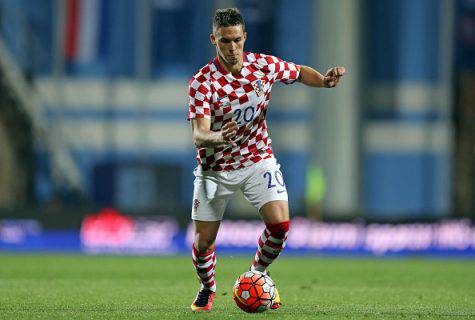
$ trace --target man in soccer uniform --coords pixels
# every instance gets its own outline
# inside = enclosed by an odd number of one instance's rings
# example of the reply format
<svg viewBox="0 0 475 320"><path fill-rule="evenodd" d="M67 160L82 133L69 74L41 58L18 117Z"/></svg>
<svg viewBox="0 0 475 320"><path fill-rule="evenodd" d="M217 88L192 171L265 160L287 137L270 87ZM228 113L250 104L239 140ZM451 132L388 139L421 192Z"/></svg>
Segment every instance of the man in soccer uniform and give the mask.
<svg viewBox="0 0 475 320"><path fill-rule="evenodd" d="M192 213L195 229L195 236L192 255L194 265L201 283L201 287L195 300L191 306L193 311L210 310L216 293L215 274L216 255L214 242L228 201L237 190L241 190L246 198L257 208L266 227L258 241L258 249L250 269L267 273L267 268L279 255L285 244L290 224L287 192L280 166L274 157L265 119L268 107L272 86L277 82L289 84L298 81L309 86L330 88L336 86L346 70L342 67L330 68L324 76L311 68L284 61L274 56L243 51L246 38L244 22L238 8L217 9L213 19L213 32L210 36L211 42L216 48L217 56L193 76L189 83L189 106L188 119L191 123L193 139L197 150L198 165L194 172L195 177ZM277 308L281 305L279 298L271 308Z"/></svg>

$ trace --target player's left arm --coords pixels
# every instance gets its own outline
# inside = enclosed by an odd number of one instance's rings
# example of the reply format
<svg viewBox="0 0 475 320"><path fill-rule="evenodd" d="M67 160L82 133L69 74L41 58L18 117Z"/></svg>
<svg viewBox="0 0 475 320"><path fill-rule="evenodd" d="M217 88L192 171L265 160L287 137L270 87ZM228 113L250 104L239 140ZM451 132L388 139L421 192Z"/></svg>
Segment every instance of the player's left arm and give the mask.
<svg viewBox="0 0 475 320"><path fill-rule="evenodd" d="M300 72L297 81L309 86L315 87L330 88L337 86L342 76L346 73L346 69L343 67L335 67L331 68L323 75L314 69L310 67L306 66L300 66Z"/></svg>

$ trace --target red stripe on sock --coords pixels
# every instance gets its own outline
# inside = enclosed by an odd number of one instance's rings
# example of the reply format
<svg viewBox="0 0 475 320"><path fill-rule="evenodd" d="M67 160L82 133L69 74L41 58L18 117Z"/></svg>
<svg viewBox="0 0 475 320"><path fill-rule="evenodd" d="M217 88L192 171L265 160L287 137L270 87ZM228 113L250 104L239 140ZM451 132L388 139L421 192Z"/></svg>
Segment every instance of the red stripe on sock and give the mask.
<svg viewBox="0 0 475 320"><path fill-rule="evenodd" d="M214 271L211 275L205 278L201 278L202 282L206 282L212 279L215 275Z"/></svg>
<svg viewBox="0 0 475 320"><path fill-rule="evenodd" d="M287 235L290 225L290 221L285 221L280 223L274 224L267 224L266 228L258 239L258 245L259 249L257 252L253 262L253 266L260 265L266 267L276 259L280 254L282 250L287 239ZM276 253L271 252L265 249L264 250L264 246L268 246L270 248L275 249ZM282 240L282 243L276 243L269 239L271 237L275 239ZM266 257L266 260L270 260L270 263L263 261L262 256Z"/></svg>
<svg viewBox="0 0 475 320"><path fill-rule="evenodd" d="M202 284L207 288L210 288L214 286L215 282L216 281L213 281L209 283L204 284L206 283Z"/></svg>
<svg viewBox="0 0 475 320"><path fill-rule="evenodd" d="M283 243L275 243L269 240L267 241L266 241L265 245L266 245L272 248L280 250L283 246Z"/></svg>
<svg viewBox="0 0 475 320"><path fill-rule="evenodd" d="M203 286L209 288L213 287L215 283L214 279L215 275L214 268L215 270L216 260L215 247L213 246L211 250L203 253L199 252L193 243L192 249L193 251L192 260L199 279ZM201 274L207 274L210 272L212 273L208 276L204 276ZM206 267L201 267L207 264L211 264ZM209 283L204 283L208 281L212 281Z"/></svg>
<svg viewBox="0 0 475 320"><path fill-rule="evenodd" d="M264 261L261 258L260 260L261 255L261 251L260 253L258 250L257 255L259 258L259 259L255 261L257 265L258 264L265 266L269 266L267 265L271 264Z"/></svg>
<svg viewBox="0 0 475 320"><path fill-rule="evenodd" d="M212 249L209 251L208 251L201 253L199 251L196 247L194 243L193 242L192 249L196 257L203 258L207 257L211 255L215 252L215 246L213 245Z"/></svg>
<svg viewBox="0 0 475 320"><path fill-rule="evenodd" d="M203 273L211 271L213 268L214 270L215 265L213 264L209 265L211 266L205 268L197 266L196 269L198 272Z"/></svg>
<svg viewBox="0 0 475 320"><path fill-rule="evenodd" d="M272 260L273 260L279 256L280 252L280 250L278 253L274 254L270 252L265 250L261 250L261 254Z"/></svg>
<svg viewBox="0 0 475 320"><path fill-rule="evenodd" d="M285 221L280 223L274 224L267 224L266 226L270 233L274 238L281 239L285 238L285 235L288 231L290 227L290 221Z"/></svg>

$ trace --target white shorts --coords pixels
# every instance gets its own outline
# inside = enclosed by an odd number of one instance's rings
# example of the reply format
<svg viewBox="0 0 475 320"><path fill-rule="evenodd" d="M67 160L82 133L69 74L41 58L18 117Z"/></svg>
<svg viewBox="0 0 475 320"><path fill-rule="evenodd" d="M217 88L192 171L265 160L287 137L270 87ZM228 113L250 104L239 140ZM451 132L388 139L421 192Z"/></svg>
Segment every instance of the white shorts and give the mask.
<svg viewBox="0 0 475 320"><path fill-rule="evenodd" d="M280 166L274 157L262 160L255 164L244 168L230 171L202 171L200 166L194 170L195 179L194 186L192 212L191 216L193 220L206 221L218 221L222 220L226 206L230 198L237 190L241 190L247 200L259 210L267 203L271 201L280 200L288 201L288 196L283 176L280 170Z"/></svg>

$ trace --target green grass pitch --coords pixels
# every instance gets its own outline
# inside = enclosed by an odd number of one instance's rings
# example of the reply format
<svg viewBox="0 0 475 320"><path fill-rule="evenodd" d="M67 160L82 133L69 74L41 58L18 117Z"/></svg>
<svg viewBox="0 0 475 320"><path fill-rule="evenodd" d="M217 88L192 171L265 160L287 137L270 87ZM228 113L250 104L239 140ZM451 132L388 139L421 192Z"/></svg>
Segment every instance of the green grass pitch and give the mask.
<svg viewBox="0 0 475 320"><path fill-rule="evenodd" d="M246 314L235 306L231 296L231 288L237 276L247 270L251 257L218 257L217 273L218 291L213 311L205 314L193 314L189 308L198 287L190 257L139 257L40 255L0 255L0 319L242 319L246 318L275 319L455 319L475 318L475 260L317 258L281 256L272 267L272 276L278 286L283 304L281 309L260 314Z"/></svg>

